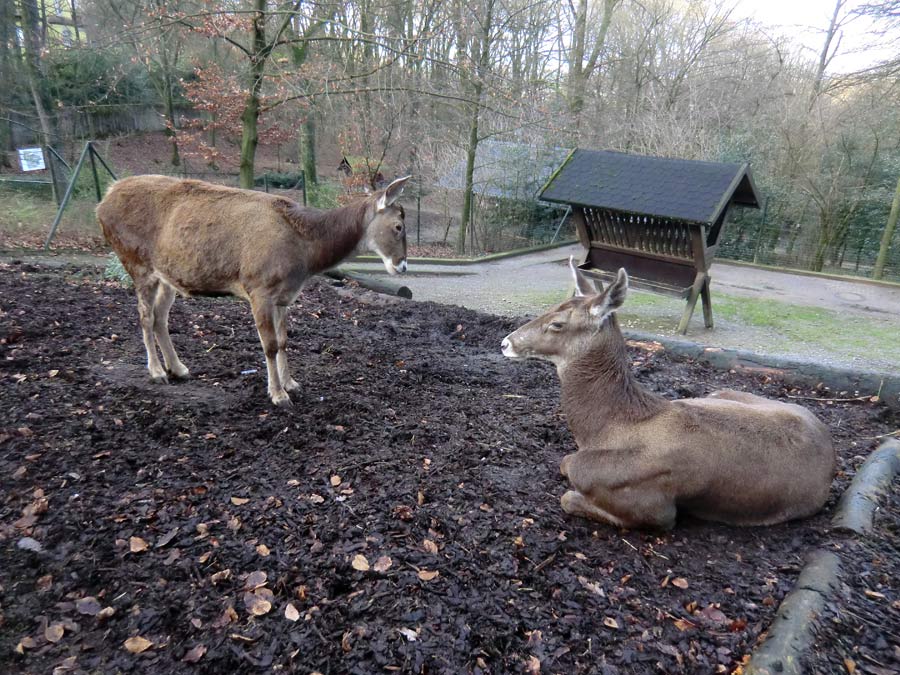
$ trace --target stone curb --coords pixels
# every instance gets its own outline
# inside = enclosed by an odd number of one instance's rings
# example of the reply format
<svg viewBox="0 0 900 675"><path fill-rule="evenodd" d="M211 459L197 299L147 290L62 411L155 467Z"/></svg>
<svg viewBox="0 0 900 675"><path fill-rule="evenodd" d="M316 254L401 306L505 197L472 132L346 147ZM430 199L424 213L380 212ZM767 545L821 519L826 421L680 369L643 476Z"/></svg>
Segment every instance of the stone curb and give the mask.
<svg viewBox="0 0 900 675"><path fill-rule="evenodd" d="M744 671L745 675L770 675L774 674L803 675L802 660L804 653L811 645L815 624L829 595L836 589L840 570L840 559L835 552L818 549L811 554L799 577L795 588L784 598L768 631L768 637L752 654L749 664ZM847 531L863 536L868 535L872 530L877 497L887 489L894 477L900 470L900 441L889 439L867 458L838 503L832 522L836 530Z"/></svg>
<svg viewBox="0 0 900 675"><path fill-rule="evenodd" d="M667 350L676 355L701 361L719 369L775 376L790 384L815 385L822 383L833 391L847 391L879 397L892 410L900 410L900 374L883 373L825 366L821 364L769 355L762 355L747 351L704 346L699 344L636 331L623 331L627 339L660 343Z"/></svg>
<svg viewBox="0 0 900 675"><path fill-rule="evenodd" d="M873 527L874 515L878 499L889 487L894 477L900 470L900 440L890 439L885 441L867 458L854 477L850 485L840 499L832 523L835 529L849 532L862 536L868 535Z"/></svg>
<svg viewBox="0 0 900 675"><path fill-rule="evenodd" d="M839 557L833 552L817 549L812 552L798 579L795 587L784 599L777 610L775 619L768 630L768 636L762 644L755 649L747 666L743 671L745 675L803 675L801 659L812 641L814 622L821 612L827 597L836 587L840 566Z"/></svg>

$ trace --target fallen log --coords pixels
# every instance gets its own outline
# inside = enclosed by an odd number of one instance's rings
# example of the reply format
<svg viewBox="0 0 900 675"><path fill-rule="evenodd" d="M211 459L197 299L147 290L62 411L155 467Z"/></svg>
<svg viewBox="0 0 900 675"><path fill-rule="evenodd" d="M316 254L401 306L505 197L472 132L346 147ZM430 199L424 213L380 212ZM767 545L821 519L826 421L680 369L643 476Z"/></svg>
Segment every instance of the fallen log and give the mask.
<svg viewBox="0 0 900 675"><path fill-rule="evenodd" d="M364 288L388 295L400 297L408 299L412 299L412 291L406 286L394 283L394 282L377 278L369 275L349 271L339 267L327 271L323 273L327 277L338 280L348 279L357 283Z"/></svg>

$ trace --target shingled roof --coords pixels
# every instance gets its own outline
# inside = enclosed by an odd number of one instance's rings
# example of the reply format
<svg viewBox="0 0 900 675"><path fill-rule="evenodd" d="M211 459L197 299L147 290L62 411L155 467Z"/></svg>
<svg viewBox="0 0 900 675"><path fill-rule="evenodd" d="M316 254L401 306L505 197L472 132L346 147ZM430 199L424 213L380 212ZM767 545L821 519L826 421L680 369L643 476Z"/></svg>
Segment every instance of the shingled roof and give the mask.
<svg viewBox="0 0 900 675"><path fill-rule="evenodd" d="M642 156L617 152L576 149L544 186L539 198L546 201L668 218L697 223L714 223L729 203L758 208L760 202L747 164L736 164Z"/></svg>

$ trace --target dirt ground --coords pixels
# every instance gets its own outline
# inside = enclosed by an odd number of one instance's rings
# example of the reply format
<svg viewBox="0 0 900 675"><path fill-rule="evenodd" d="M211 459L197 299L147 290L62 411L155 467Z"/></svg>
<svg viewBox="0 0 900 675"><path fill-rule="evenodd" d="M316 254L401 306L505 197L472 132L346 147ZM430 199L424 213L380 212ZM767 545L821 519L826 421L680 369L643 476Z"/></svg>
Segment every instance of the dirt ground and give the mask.
<svg viewBox="0 0 900 675"><path fill-rule="evenodd" d="M172 314L173 339L194 379L160 387L147 380L133 294L79 270L55 271L23 264L0 266L0 615L0 672L225 672L372 673L735 673L771 621L778 602L792 588L807 550L817 544L841 546L854 556L855 574L872 571L873 560L828 531L831 508L862 460L900 421L878 403L817 401L825 392L792 389L775 380L718 372L643 344L631 348L640 382L669 397L699 396L725 386L779 398L800 397L831 428L841 461L826 511L810 520L766 528L738 529L683 518L671 534L622 531L564 515L557 502L565 487L557 462L575 447L560 414L556 373L544 363L511 363L499 355L499 341L520 322L450 306L399 301L317 282L305 291L291 313L290 355L302 390L288 412L268 404L261 349L246 305L228 300L177 301ZM882 621L897 625L897 528L875 546L882 562ZM849 629L847 639L890 668L900 665L893 638L865 638ZM830 640L820 645L825 671L844 657Z"/></svg>

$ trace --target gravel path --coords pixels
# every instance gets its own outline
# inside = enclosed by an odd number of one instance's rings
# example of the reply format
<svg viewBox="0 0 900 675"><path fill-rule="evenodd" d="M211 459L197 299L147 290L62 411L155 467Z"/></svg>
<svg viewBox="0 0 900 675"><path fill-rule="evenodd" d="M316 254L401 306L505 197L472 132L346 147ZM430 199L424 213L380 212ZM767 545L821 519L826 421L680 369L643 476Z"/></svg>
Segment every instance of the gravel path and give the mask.
<svg viewBox="0 0 900 675"><path fill-rule="evenodd" d="M691 322L686 339L710 346L743 349L846 367L895 373L899 365L895 357L900 347L900 287L774 271L716 262L711 269L715 328L711 331L704 328L699 305ZM580 245L571 245L538 253L491 262L459 266L413 264L402 283L411 289L416 300L429 300L509 316L535 315L562 299L572 286L566 262L570 254L581 260L584 252ZM769 300L810 309L836 313L814 343L777 328L747 324L716 312L717 297L730 299L733 305L742 298ZM626 304L620 315L624 325L665 335L676 335L675 329L683 307L682 300L652 296ZM868 332L873 326L888 336L895 330L896 339L882 351L863 342L858 347L848 338L854 329ZM346 267L362 272L383 273L382 265L353 262ZM846 315L848 330L836 332L832 346L827 331L840 326L840 314ZM773 315L781 309L775 305Z"/></svg>

